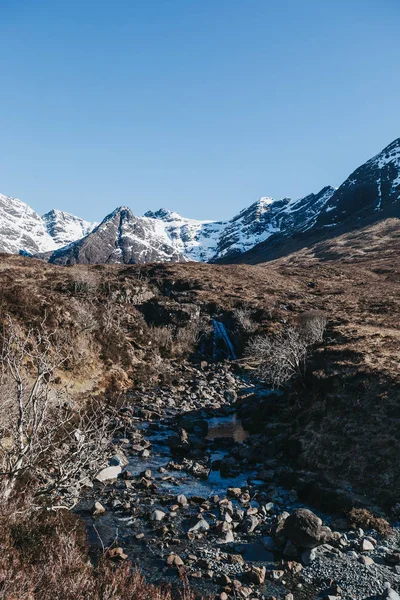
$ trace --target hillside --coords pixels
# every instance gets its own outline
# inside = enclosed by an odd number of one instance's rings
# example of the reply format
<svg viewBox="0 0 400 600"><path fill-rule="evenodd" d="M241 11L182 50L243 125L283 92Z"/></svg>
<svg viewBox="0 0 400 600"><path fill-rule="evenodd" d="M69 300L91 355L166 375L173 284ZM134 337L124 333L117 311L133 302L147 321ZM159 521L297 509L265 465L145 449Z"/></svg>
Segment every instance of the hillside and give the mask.
<svg viewBox="0 0 400 600"><path fill-rule="evenodd" d="M306 390L292 389L292 400L284 404L281 417L285 423L285 432L296 446L296 466L349 482L357 490L367 490L387 506L399 493L400 471L396 457L400 450L398 433L399 417L399 278L400 220L391 219L316 245L279 260L257 266L237 265L178 264L135 266L120 265L59 267L23 257L1 256L0 283L1 313L11 313L25 326L42 318L45 310L48 321L69 332L74 374L73 394L79 399L80 394L117 388L123 390L150 378L168 377L175 361L185 361L193 353L195 340L210 338L210 317L220 319L231 333L239 356L245 340L235 327L234 307L246 307L253 312L257 333L275 332L306 310L322 309L329 318L325 341L312 356ZM169 342L160 334L165 326L169 327Z"/></svg>

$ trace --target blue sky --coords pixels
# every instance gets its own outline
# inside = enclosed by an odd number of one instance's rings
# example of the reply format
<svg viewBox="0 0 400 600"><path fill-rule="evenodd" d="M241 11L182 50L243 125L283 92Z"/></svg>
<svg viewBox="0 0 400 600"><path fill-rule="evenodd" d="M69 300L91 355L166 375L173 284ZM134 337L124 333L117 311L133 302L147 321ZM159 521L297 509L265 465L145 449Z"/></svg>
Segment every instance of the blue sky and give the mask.
<svg viewBox="0 0 400 600"><path fill-rule="evenodd" d="M400 35L400 2L394 0L116 0L0 0L0 192L21 198L42 214L53 206L97 221L119 205L129 205L136 214L163 206L194 218L226 219L261 196L299 197L329 184L339 185L354 169L400 135Z"/></svg>

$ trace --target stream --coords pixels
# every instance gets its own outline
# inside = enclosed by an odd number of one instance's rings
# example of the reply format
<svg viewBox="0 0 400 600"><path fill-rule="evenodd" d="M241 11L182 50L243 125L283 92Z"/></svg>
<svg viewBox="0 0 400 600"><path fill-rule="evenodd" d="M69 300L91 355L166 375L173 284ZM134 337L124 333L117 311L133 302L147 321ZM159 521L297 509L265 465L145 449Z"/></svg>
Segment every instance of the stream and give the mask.
<svg viewBox="0 0 400 600"><path fill-rule="evenodd" d="M115 544L122 547L134 564L139 565L149 581L175 584L180 580L175 569L166 567L165 563L169 553L174 552L210 561L210 572L241 576L240 563L232 563L231 554L242 556L248 562L274 568L274 555L258 541L244 539L236 544L211 543L206 539L188 540L186 536L188 513L197 512L197 507L193 511L191 507L174 517L174 524L178 537L186 537L184 545L180 539L174 539L175 543L159 543L159 539L152 537L148 521L141 515L126 515L114 487L111 491L111 510L98 517L88 517L88 503L81 506L81 514L85 515L91 546L98 549ZM129 457L129 463L126 468L135 479L150 470L156 490L147 496L140 495L134 500L143 507L165 511L167 505L180 495L196 499L195 506L203 500L216 496L226 497L228 488L242 488L248 486L247 481L255 476L255 471L248 470L234 476L223 476L218 468L211 468L207 478L199 478L186 471L163 471L171 460L175 460L166 441L173 434L173 430L165 426L154 432L149 423L143 422L139 428L151 444L151 456L143 458L137 455ZM219 447L219 441L242 443L249 435L234 412L226 416L214 416L209 419L206 439L209 445L208 463L217 465L228 457L230 451ZM217 589L210 576L195 579L195 587L208 595L214 593ZM287 590L281 585L269 581L261 588L263 592L280 596ZM256 501L249 500L248 508L260 506ZM232 504L240 511L240 503L234 499ZM224 557L229 564L224 564Z"/></svg>
<svg viewBox="0 0 400 600"><path fill-rule="evenodd" d="M115 456L110 458L110 465L122 464L119 478L100 483L95 481L76 511L86 522L90 545L95 553L113 547L122 548L124 555L141 568L149 582L181 586L182 575L188 578L192 588L205 597L218 597L225 588L234 598L289 598L288 591L295 591L295 600L314 598L332 575L347 574L339 580L353 592L343 598L363 599L377 590L381 592L384 580L400 586L400 574L393 573L380 558L381 546L373 553L373 567L362 565L351 556L359 557L360 540L365 533L345 532L341 551L330 545L323 546L312 567L303 565L297 548L288 549L294 557L283 554L288 550L276 543L274 532L279 519L305 505L300 502L295 491L279 486L276 475L281 467L277 459L265 457L263 453L270 439L268 434L248 434L238 415L238 395L247 398L257 395L263 403L269 390L260 390L220 367L214 367L206 380L203 373L196 371L189 383L178 380L177 384L136 393L122 413L120 432L115 441ZM334 527L337 516L312 509L325 525ZM400 540L395 539L384 552L395 552ZM253 576L265 567L266 573L258 583ZM101 510L94 513L95 502L100 503Z"/></svg>

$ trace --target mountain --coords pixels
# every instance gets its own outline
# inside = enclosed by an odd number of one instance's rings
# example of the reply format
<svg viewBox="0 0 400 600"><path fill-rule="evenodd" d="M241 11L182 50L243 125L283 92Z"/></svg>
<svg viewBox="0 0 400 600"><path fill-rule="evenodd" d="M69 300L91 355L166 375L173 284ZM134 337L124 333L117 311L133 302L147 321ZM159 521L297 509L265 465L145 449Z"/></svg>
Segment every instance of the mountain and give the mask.
<svg viewBox="0 0 400 600"><path fill-rule="evenodd" d="M141 263L152 262L176 262L185 261L185 257L170 243L163 228L159 226L159 220L146 217L136 217L128 207L120 207L107 216L97 227L85 237L65 247L55 251L49 258L49 262L66 265L75 264Z"/></svg>
<svg viewBox="0 0 400 600"><path fill-rule="evenodd" d="M91 223L68 213L55 209L54 209L42 216L47 231L58 247L62 247L87 235L88 235L97 224L98 223Z"/></svg>
<svg viewBox="0 0 400 600"><path fill-rule="evenodd" d="M154 212L148 210L143 217L157 221L158 228L163 231L168 240L179 252L185 256L187 260L206 262L210 261L218 251L218 240L222 230L226 227L226 222L204 221L185 218L174 212L162 208Z"/></svg>
<svg viewBox="0 0 400 600"><path fill-rule="evenodd" d="M320 192L295 201L288 198L276 201L271 198L261 198L229 221L222 222L202 221L182 217L177 213L163 209L153 212L148 210L143 217L136 217L129 208L122 207L107 216L99 226L95 228L84 238L53 252L48 260L53 263L64 264L123 263L127 264L153 262L183 262L187 261L210 262L223 258L229 258L244 253L277 232L304 230L312 226L321 209L334 193L334 188L327 187Z"/></svg>
<svg viewBox="0 0 400 600"><path fill-rule="evenodd" d="M316 226L333 227L348 220L361 219L375 217L379 218L383 215L388 216L398 215L400 192L400 137L390 144L380 153L355 170L337 190L328 204L323 209L317 219Z"/></svg>
<svg viewBox="0 0 400 600"><path fill-rule="evenodd" d="M27 204L16 198L8 197L0 194L0 252L34 254L52 251L76 240L85 235L93 228L92 224L64 212L53 210L41 217Z"/></svg>
<svg viewBox="0 0 400 600"><path fill-rule="evenodd" d="M334 193L335 189L329 186L324 188L318 194L311 194L303 198L296 200L285 198L281 200L274 200L270 198L263 198L242 211L227 224L221 233L216 253L211 260L225 259L228 263L231 258L242 254L273 236L277 234L288 235L300 231L305 231L313 226L319 213Z"/></svg>
<svg viewBox="0 0 400 600"><path fill-rule="evenodd" d="M54 210L41 217L27 205L16 199L0 196L0 250L13 253L21 251L39 255L53 263L64 264L172 262L198 261L203 262L244 262L255 263L274 259L316 242L385 218L400 216L400 137L374 157L354 171L339 188L328 187L299 199L262 197L229 220L216 222L188 219L166 209L146 212L144 216L135 216L129 208L120 207L107 216L99 225L87 222L72 215Z"/></svg>
<svg viewBox="0 0 400 600"><path fill-rule="evenodd" d="M305 202L305 207L300 209L303 200L291 205L293 213L299 208L299 213L295 218L294 227L284 225L265 241L251 248L248 252L225 259L223 256L221 262L239 262L255 264L285 256L302 248L343 234L387 218L400 218L400 139L399 137L378 154L358 168L335 190L329 189L327 199L313 200L309 203ZM307 214L307 203L314 213L307 223L302 213L305 208Z"/></svg>
<svg viewBox="0 0 400 600"><path fill-rule="evenodd" d="M42 219L33 209L18 199L0 195L0 251L8 253L18 253L22 251L33 254L38 252L42 252L56 248L56 244L48 232Z"/></svg>

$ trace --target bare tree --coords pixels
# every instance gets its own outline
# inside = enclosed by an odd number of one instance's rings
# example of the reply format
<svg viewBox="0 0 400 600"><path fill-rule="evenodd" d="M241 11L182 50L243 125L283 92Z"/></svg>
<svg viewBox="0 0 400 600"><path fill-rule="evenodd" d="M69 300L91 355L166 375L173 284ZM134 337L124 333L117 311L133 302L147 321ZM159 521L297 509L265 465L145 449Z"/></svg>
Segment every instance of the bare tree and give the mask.
<svg viewBox="0 0 400 600"><path fill-rule="evenodd" d="M87 299L83 299L71 298L71 306L74 310L74 317L80 333L91 332L98 330L100 328L100 324L98 316L98 308L94 300L94 298L89 296Z"/></svg>
<svg viewBox="0 0 400 600"><path fill-rule="evenodd" d="M56 495L67 487L76 495L89 473L97 469L104 453L104 449L108 442L108 421L99 411L78 412L68 403L65 389L59 391L55 381L59 370L68 358L58 340L58 331L48 332L43 322L39 328L24 333L12 319L7 317L0 342L2 349L0 359L0 386L2 415L0 421L0 491L3 498L8 500L18 483L25 475L40 482L35 496Z"/></svg>

